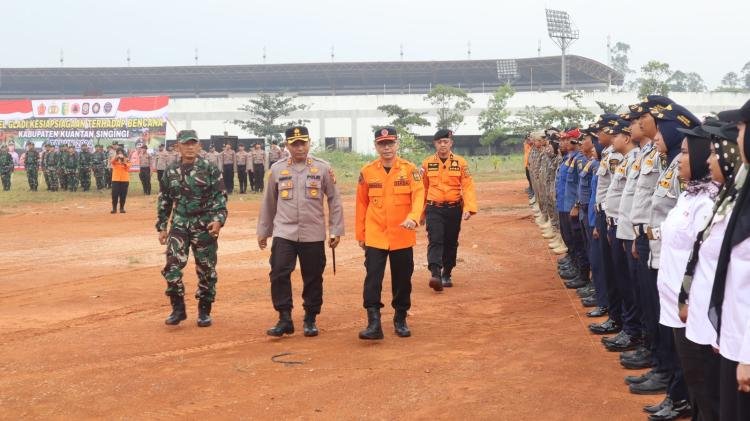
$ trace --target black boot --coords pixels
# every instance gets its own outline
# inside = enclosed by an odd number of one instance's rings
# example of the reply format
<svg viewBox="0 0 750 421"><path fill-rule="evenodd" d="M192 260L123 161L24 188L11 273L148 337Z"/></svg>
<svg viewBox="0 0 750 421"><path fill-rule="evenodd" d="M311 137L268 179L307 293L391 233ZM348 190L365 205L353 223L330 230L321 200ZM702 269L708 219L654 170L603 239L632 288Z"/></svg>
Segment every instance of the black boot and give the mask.
<svg viewBox="0 0 750 421"><path fill-rule="evenodd" d="M291 318L291 311L287 310L282 310L284 311L279 311L279 320L275 326L267 330L267 335L276 337L280 337L286 334L290 335L294 333L294 329L293 322Z"/></svg>
<svg viewBox="0 0 750 421"><path fill-rule="evenodd" d="M312 337L317 336L319 332L316 323L316 314L306 312L303 324L303 328L304 336L308 337Z"/></svg>
<svg viewBox="0 0 750 421"><path fill-rule="evenodd" d="M186 319L186 315L184 299L182 296L170 296L170 300L173 310L169 317L165 320L165 324L170 325L178 325L181 321Z"/></svg>
<svg viewBox="0 0 750 421"><path fill-rule="evenodd" d="M368 308L367 311L368 321L368 325L366 329L359 332L359 338L365 340L370 340L383 339L384 335L383 334L381 323L380 310L379 308Z"/></svg>
<svg viewBox="0 0 750 421"><path fill-rule="evenodd" d="M411 335L410 329L408 327L406 322L407 312L405 311L396 311L393 321L394 323L395 333L400 337L410 337Z"/></svg>
<svg viewBox="0 0 750 421"><path fill-rule="evenodd" d="M211 302L201 300L198 307L199 313L197 323L198 327L207 327L212 325L212 319L210 315L212 304Z"/></svg>

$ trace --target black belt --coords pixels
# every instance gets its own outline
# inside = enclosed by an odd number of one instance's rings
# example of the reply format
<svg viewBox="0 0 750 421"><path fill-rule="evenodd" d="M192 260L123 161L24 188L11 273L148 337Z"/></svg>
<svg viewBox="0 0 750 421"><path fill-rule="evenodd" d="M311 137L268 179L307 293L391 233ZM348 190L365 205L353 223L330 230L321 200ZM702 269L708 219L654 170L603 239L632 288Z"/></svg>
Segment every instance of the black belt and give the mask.
<svg viewBox="0 0 750 421"><path fill-rule="evenodd" d="M605 211L602 204L596 204L595 207L596 205L596 210L599 212L603 212Z"/></svg>
<svg viewBox="0 0 750 421"><path fill-rule="evenodd" d="M616 227L617 225L617 219L615 218L610 217L606 217L606 221L608 226L612 227Z"/></svg>
<svg viewBox="0 0 750 421"><path fill-rule="evenodd" d="M458 207L462 205L462 201L446 202L439 202L428 200L427 199L426 204L429 206L438 207L442 207L451 208Z"/></svg>
<svg viewBox="0 0 750 421"><path fill-rule="evenodd" d="M645 224L634 224L633 227L636 236L645 235L647 235L647 225Z"/></svg>

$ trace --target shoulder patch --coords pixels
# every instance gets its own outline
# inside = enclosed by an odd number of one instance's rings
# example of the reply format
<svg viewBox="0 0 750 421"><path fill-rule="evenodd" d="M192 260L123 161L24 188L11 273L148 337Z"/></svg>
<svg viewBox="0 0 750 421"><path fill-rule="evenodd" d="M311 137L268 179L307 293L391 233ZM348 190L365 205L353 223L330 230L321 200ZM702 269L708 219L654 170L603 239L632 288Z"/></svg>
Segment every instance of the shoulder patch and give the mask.
<svg viewBox="0 0 750 421"><path fill-rule="evenodd" d="M422 179L422 177L419 170L414 169L412 172L413 177L414 181L421 181Z"/></svg>

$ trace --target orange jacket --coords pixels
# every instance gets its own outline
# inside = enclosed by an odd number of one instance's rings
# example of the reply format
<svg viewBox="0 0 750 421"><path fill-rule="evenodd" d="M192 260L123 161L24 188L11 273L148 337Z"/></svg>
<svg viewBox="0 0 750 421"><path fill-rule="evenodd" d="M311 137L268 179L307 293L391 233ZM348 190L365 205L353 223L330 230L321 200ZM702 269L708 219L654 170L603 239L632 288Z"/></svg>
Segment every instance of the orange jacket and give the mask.
<svg viewBox="0 0 750 421"><path fill-rule="evenodd" d="M525 142L524 145L524 168L528 168L529 166L529 158L532 147L529 143Z"/></svg>
<svg viewBox="0 0 750 421"><path fill-rule="evenodd" d="M397 157L389 173L384 171L380 158L362 167L357 188L356 207L356 237L358 241L364 241L366 246L387 250L396 250L411 247L416 244L416 231L403 228L399 225L408 218L418 223L423 208L424 198L424 188L418 168L411 162Z"/></svg>
<svg viewBox="0 0 750 421"><path fill-rule="evenodd" d="M126 163L121 163L115 158L111 160L112 168L112 181L125 182L129 181L129 174L130 162L126 159Z"/></svg>
<svg viewBox="0 0 750 421"><path fill-rule="evenodd" d="M423 181L426 191L426 200L437 202L455 202L463 200L463 211L474 213L478 210L475 190L473 180L470 174L467 161L463 157L453 154L443 163L436 153L423 161L422 166Z"/></svg>

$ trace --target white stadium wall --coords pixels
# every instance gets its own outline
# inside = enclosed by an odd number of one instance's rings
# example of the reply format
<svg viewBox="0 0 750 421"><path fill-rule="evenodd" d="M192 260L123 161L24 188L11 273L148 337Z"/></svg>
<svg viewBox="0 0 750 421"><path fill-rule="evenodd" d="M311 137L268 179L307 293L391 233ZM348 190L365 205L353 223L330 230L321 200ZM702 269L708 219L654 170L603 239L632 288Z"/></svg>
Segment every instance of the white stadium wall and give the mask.
<svg viewBox="0 0 750 421"><path fill-rule="evenodd" d="M386 124L387 117L376 108L381 105L396 104L412 111L427 112L427 119L434 125L436 117L430 104L424 101L424 95L357 95L353 96L301 96L296 98L296 102L307 105L309 109L293 114L293 118L309 119L308 127L315 146L321 145L326 137L352 137L352 150L362 153L374 153L371 126ZM244 119L248 116L237 109L245 104L250 97L237 96L226 98L180 98L171 100L168 113L172 124L168 125L167 138L174 139L177 129L194 128L203 139L213 135L227 134L242 137L251 137L255 135L243 131L237 126L229 122L234 119ZM670 97L701 117L710 113L738 107L750 98L749 93L671 93ZM527 106L564 108L569 105L561 92L550 91L546 92L519 92L508 101L508 109L515 113ZM626 106L637 101L638 97L633 93L584 92L582 102L590 111L597 114L601 112L595 101ZM467 112L464 123L457 129L457 134L472 135L481 134L478 124L478 115L486 106L491 94L470 94L474 102L472 109ZM419 135L431 135L435 131L434 127L416 129Z"/></svg>

